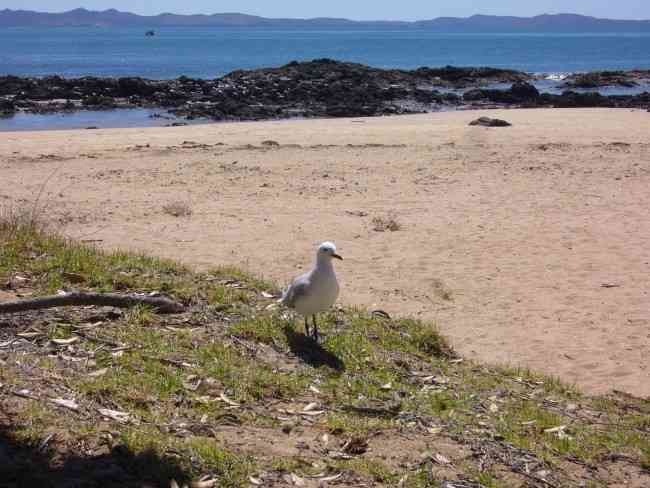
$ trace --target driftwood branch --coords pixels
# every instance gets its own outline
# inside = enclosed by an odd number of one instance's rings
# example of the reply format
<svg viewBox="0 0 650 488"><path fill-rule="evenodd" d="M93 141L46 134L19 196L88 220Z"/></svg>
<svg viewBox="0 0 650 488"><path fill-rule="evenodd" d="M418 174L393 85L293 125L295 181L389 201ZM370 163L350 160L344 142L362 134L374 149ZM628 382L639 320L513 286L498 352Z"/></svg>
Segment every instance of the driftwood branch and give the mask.
<svg viewBox="0 0 650 488"><path fill-rule="evenodd" d="M146 305L151 307L161 314L185 312L185 307L179 303L162 297L92 293L78 292L74 292L61 295L49 296L13 302L0 303L0 314L5 314L67 306L84 306L88 305L107 306L121 308L129 308L138 305Z"/></svg>

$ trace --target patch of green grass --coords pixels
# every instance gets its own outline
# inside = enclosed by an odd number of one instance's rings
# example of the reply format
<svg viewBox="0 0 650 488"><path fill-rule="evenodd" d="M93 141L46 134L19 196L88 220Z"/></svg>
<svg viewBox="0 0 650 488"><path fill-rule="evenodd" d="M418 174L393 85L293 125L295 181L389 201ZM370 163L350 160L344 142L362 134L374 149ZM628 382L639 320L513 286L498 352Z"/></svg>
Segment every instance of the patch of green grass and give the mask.
<svg viewBox="0 0 650 488"><path fill-rule="evenodd" d="M287 399L304 391L308 383L308 377L299 374L289 375L279 374L269 365L262 363L256 363L236 349L219 344L212 344L197 351L200 370L205 376L218 380L234 399L245 402L250 401L258 401L264 399Z"/></svg>
<svg viewBox="0 0 650 488"><path fill-rule="evenodd" d="M220 266L218 267L212 268L208 274L212 277L219 279L239 282L243 284L248 288L258 291L264 291L270 293L277 292L277 287L260 276L256 276L235 267L229 266Z"/></svg>
<svg viewBox="0 0 650 488"><path fill-rule="evenodd" d="M286 339L283 333L284 328L291 325L282 319L276 314L261 313L253 317L247 317L230 328L230 333L239 338L265 344L286 344Z"/></svg>
<svg viewBox="0 0 650 488"><path fill-rule="evenodd" d="M140 461L138 466L141 471L148 474L154 470L163 468L168 465L157 460L164 459L169 451L185 454L179 458L181 470L185 476L196 478L209 474L218 479L218 486L229 487L238 487L243 485L254 468L254 462L251 458L237 455L220 446L218 442L213 439L193 438L187 440L172 438L162 435L155 428L146 427L137 429L133 428L125 429L121 435L122 445L129 451L129 455L135 458L149 458L153 461L150 466ZM170 470L160 477L167 485L174 475L178 476L178 471Z"/></svg>
<svg viewBox="0 0 650 488"><path fill-rule="evenodd" d="M399 480L399 475L383 463L379 461L365 458L357 458L350 460L340 461L334 464L334 466L341 470L348 470L369 478L375 482L390 486L394 486Z"/></svg>
<svg viewBox="0 0 650 488"><path fill-rule="evenodd" d="M149 326L156 323L157 316L154 310L150 307L146 305L136 305L127 311L123 319L131 326L144 327Z"/></svg>
<svg viewBox="0 0 650 488"><path fill-rule="evenodd" d="M347 413L343 412L330 413L326 419L326 426L331 433L365 436L388 429L395 428L395 422L389 417L366 415L360 412L355 412L351 411Z"/></svg>
<svg viewBox="0 0 650 488"><path fill-rule="evenodd" d="M187 441L187 446L193 455L200 460L204 470L213 473L219 479L219 485L225 488L232 487L240 487L248 483L248 478L252 473L255 467L254 460L250 457L246 456L236 455L218 445L214 439L194 438Z"/></svg>

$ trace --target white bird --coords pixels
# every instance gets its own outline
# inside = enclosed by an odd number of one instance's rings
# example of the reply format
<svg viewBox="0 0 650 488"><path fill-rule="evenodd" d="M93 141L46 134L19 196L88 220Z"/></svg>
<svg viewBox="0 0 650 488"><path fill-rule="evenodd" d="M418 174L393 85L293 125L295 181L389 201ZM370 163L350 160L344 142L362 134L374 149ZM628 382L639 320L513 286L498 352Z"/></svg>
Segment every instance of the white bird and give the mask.
<svg viewBox="0 0 650 488"><path fill-rule="evenodd" d="M316 314L328 309L335 303L339 293L339 286L331 259L344 259L337 252L336 246L330 242L324 242L318 247L315 266L312 270L296 278L284 293L279 302L286 306L295 310L304 317L306 335L310 336L308 319L311 315L313 319L313 337L318 339L318 331L316 319Z"/></svg>

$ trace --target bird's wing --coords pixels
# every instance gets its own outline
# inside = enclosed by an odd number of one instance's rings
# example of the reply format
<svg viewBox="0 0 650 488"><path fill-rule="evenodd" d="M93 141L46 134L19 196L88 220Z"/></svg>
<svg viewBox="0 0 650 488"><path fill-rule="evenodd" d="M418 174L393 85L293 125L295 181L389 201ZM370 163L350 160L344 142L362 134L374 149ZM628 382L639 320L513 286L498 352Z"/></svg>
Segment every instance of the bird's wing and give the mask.
<svg viewBox="0 0 650 488"><path fill-rule="evenodd" d="M310 283L309 276L307 273L307 275L303 275L295 279L294 281L285 292L281 300L281 303L290 308L294 308L295 304L298 299L307 295Z"/></svg>

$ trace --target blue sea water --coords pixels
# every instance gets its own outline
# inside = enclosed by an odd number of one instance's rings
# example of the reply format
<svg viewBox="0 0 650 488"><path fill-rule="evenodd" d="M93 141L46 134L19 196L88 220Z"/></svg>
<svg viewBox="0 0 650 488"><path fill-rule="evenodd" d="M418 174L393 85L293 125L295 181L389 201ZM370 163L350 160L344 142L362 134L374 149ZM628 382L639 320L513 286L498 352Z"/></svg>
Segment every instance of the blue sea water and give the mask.
<svg viewBox="0 0 650 488"><path fill-rule="evenodd" d="M313 31L199 28L158 28L154 37L146 37L141 28L0 28L0 74L41 76L55 74L67 76L138 76L161 79L174 78L183 75L193 77L214 78L235 70L282 65L293 60L307 60L324 57L357 62L383 68L416 68L422 66L489 66L516 69L534 73L562 73L609 69L650 68L650 34L440 34L421 31Z"/></svg>
<svg viewBox="0 0 650 488"><path fill-rule="evenodd" d="M98 111L87 110L72 112L36 114L20 112L10 116L0 117L0 132L9 131L28 131L66 129L106 128L149 127L161 127L170 126L175 123L190 124L204 123L205 120L198 119L189 121L184 119L180 120L163 110L142 108L122 109Z"/></svg>
<svg viewBox="0 0 650 488"><path fill-rule="evenodd" d="M376 67L412 69L423 66L488 66L555 75L596 70L650 69L650 34L440 34L422 31L388 31L346 30L328 31L266 30L250 28L158 28L154 37L146 37L144 28L0 28L0 75L43 76L56 74L68 77L91 76L138 76L154 79L171 79L182 75L201 78L216 78L234 70L279 66L294 60L308 60L324 57L361 63ZM168 125L168 120L149 116L151 111L136 109L110 112L82 112L44 115L22 114L0 119L0 131L82 128L87 126L120 127ZM562 90L559 80L548 79L535 82L542 91L557 92ZM646 85L630 89L615 87L600 90L609 94L632 93L648 90Z"/></svg>

